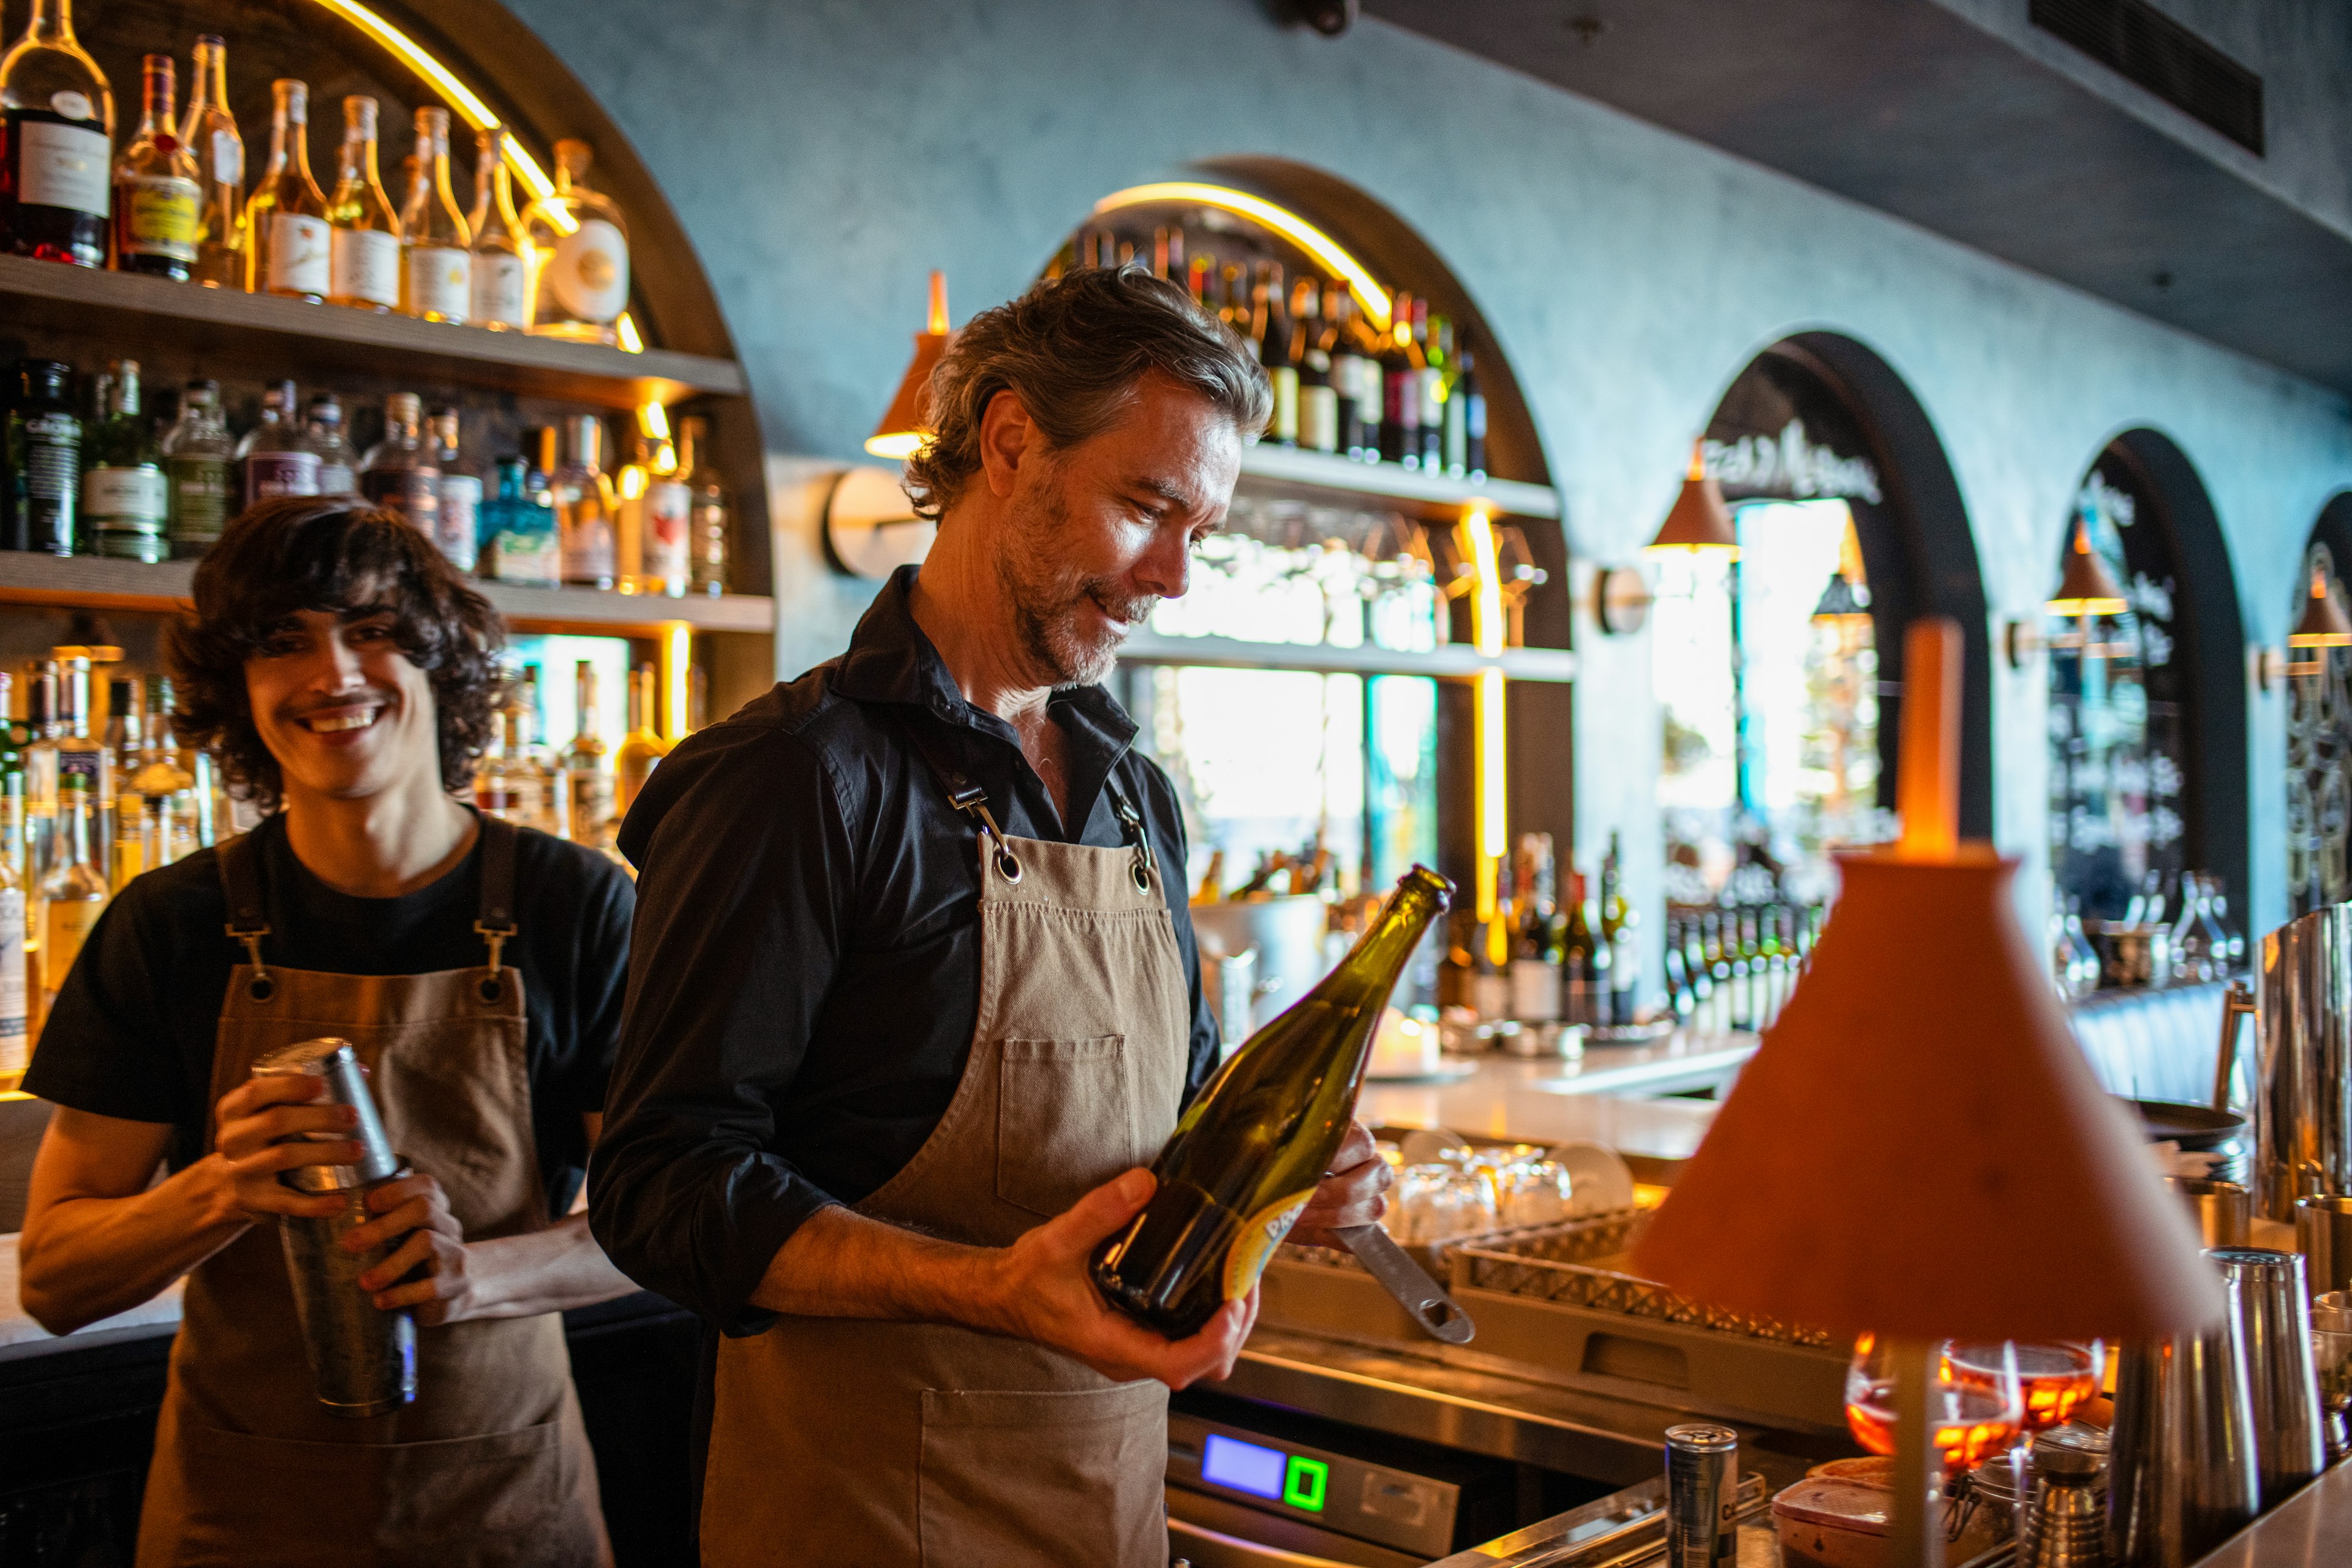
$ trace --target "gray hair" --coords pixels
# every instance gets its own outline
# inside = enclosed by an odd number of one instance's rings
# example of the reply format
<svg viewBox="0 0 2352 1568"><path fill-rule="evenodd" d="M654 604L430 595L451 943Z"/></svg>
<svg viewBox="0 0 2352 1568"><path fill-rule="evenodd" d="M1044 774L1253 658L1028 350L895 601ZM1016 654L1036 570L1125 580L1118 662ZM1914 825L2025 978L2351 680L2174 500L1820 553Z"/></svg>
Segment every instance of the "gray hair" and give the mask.
<svg viewBox="0 0 2352 1568"><path fill-rule="evenodd" d="M1064 450L1110 427L1125 413L1139 378L1155 370L1205 397L1232 418L1245 438L1261 434L1273 412L1269 378L1246 342L1193 302L1182 288L1130 265L1116 268L1087 268L1039 282L1022 297L973 317L951 340L929 384L930 420L935 434L906 464L905 486L919 514L936 520L982 468L980 427L995 394L1011 389L1055 450Z"/></svg>

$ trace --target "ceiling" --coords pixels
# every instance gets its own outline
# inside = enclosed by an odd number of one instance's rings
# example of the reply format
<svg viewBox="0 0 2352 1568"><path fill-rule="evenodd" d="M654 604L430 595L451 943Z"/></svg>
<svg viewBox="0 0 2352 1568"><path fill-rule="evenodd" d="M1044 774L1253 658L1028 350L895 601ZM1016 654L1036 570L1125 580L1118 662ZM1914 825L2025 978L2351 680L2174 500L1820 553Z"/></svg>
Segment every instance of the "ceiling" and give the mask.
<svg viewBox="0 0 2352 1568"><path fill-rule="evenodd" d="M2352 238L2230 170L2212 133L2086 58L2061 69L1930 0L1363 0L1366 12L1835 193L2323 384L2352 394ZM2063 58L2063 46L2035 37L2034 51Z"/></svg>

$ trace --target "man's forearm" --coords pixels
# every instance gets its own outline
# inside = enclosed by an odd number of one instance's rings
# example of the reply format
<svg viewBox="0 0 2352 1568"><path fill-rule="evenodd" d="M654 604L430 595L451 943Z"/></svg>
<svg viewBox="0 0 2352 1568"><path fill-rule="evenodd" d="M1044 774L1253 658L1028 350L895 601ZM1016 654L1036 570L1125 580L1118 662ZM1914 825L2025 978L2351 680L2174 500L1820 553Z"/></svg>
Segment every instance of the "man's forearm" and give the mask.
<svg viewBox="0 0 2352 1568"><path fill-rule="evenodd" d="M52 1332L62 1334L143 1304L241 1235L250 1222L227 1201L227 1182L215 1155L135 1195L65 1197L48 1205L19 1241L20 1294L22 1308Z"/></svg>
<svg viewBox="0 0 2352 1568"><path fill-rule="evenodd" d="M807 1316L948 1322L995 1330L995 1250L940 1240L871 1219L841 1206L828 1206L809 1216L774 1254L750 1301L766 1310Z"/></svg>
<svg viewBox="0 0 2352 1568"><path fill-rule="evenodd" d="M479 1274L471 1318L522 1317L595 1304L637 1289L610 1260L590 1234L585 1214L573 1214L538 1232L468 1244L468 1271Z"/></svg>

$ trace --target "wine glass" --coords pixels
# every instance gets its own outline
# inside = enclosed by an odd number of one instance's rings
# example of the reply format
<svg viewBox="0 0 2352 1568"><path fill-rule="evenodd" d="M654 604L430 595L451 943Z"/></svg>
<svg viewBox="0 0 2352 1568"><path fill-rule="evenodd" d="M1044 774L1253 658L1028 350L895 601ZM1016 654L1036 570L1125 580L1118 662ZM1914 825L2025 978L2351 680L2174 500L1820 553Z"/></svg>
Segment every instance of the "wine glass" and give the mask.
<svg viewBox="0 0 2352 1568"><path fill-rule="evenodd" d="M1957 1367L1948 1344L1939 1346L1929 1387L1929 1442L1948 1483L2014 1444L2021 1426L2024 1406L2014 1358L2004 1344L1987 1359L1993 1363L1981 1372ZM1845 1408L1849 1429L1864 1448L1883 1456L1895 1454L1897 1425L1895 1354L1889 1343L1867 1332L1858 1339L1846 1378Z"/></svg>
<svg viewBox="0 0 2352 1568"><path fill-rule="evenodd" d="M2099 1394L2105 1363L2104 1346L2099 1342L1955 1342L1947 1347L1946 1355L1958 1379L1988 1383L1999 1380L2005 1366L2012 1362L2023 1401L2021 1433L2028 1435L2062 1425Z"/></svg>

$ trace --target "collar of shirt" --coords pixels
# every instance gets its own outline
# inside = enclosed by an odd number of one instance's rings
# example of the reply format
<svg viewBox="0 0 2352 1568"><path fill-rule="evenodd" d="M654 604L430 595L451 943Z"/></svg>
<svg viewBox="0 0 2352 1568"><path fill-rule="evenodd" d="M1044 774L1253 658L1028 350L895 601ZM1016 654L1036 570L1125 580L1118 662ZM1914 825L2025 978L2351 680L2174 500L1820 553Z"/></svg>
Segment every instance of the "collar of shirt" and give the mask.
<svg viewBox="0 0 2352 1568"><path fill-rule="evenodd" d="M959 760L1006 815L1005 831L1082 842L1106 781L1133 742L1138 726L1099 685L1061 689L1049 697L1048 712L1067 738L1072 828L1060 822L1051 795L1021 750L1018 735L1006 721L972 706L963 696L945 661L911 614L910 595L919 567L898 567L862 617L830 683L835 694L861 703L895 704L918 710L947 731L960 752Z"/></svg>

